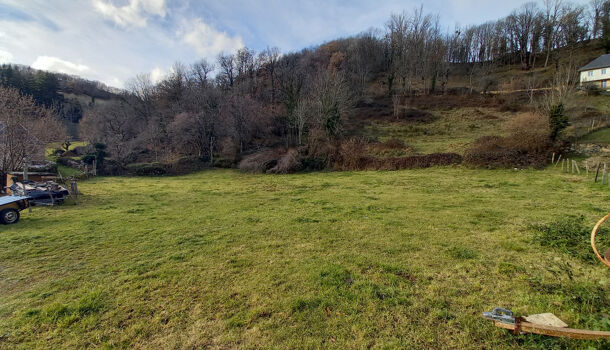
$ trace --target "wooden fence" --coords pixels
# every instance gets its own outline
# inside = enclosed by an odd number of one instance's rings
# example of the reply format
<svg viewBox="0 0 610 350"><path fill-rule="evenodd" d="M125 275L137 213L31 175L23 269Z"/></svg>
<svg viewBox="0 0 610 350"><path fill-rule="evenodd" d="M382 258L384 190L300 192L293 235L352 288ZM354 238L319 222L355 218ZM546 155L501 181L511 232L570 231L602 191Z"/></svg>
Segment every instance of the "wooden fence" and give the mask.
<svg viewBox="0 0 610 350"><path fill-rule="evenodd" d="M554 152L551 160L554 168L560 168L562 173L569 173L573 174L584 175L588 178L590 174L594 174L593 180L594 184L601 180L601 184L610 186L610 169L606 162L599 162L590 164L588 160L585 160L584 169L580 168L578 161L568 158L562 158L561 153L557 158Z"/></svg>

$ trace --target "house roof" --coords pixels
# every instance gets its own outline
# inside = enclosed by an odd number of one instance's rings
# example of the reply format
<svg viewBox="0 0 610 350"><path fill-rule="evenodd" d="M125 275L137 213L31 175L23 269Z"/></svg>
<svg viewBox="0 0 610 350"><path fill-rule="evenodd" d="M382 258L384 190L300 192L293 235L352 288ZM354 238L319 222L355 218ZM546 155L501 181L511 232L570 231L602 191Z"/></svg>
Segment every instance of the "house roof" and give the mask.
<svg viewBox="0 0 610 350"><path fill-rule="evenodd" d="M592 61L586 65L582 67L579 71L583 71L595 69L602 68L610 67L610 54L605 54Z"/></svg>

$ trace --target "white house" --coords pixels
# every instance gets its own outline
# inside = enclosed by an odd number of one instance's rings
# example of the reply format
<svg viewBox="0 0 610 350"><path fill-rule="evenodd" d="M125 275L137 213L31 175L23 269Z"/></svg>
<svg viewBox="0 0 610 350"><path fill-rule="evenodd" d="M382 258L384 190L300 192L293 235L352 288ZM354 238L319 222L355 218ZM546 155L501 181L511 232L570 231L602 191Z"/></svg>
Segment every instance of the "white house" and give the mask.
<svg viewBox="0 0 610 350"><path fill-rule="evenodd" d="M610 90L610 84L607 83L610 81L610 54L605 54L592 61L578 70L580 73L580 82L581 86L593 84L605 90Z"/></svg>

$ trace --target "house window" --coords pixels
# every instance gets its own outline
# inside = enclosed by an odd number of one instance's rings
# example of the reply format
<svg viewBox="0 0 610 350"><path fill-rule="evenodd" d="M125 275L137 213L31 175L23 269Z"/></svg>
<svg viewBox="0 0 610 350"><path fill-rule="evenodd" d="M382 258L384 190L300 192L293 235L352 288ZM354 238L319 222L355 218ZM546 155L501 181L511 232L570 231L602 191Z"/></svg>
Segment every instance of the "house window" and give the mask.
<svg viewBox="0 0 610 350"><path fill-rule="evenodd" d="M588 71L588 76L591 77L593 76L593 71Z"/></svg>
<svg viewBox="0 0 610 350"><path fill-rule="evenodd" d="M605 80L601 82L601 87L603 88L607 88L607 80Z"/></svg>
<svg viewBox="0 0 610 350"><path fill-rule="evenodd" d="M602 69L602 73L601 71L602 75L604 75L606 74L606 68Z"/></svg>

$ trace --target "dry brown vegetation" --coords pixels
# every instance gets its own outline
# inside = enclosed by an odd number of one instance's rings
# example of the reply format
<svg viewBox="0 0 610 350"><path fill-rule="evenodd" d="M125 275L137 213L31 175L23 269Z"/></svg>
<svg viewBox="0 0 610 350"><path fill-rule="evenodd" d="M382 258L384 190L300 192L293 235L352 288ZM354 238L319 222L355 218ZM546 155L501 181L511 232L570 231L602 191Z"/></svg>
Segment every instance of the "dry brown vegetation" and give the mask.
<svg viewBox="0 0 610 350"><path fill-rule="evenodd" d="M547 163L554 146L550 139L550 130L548 116L532 113L522 113L502 124L506 136L485 136L477 139L471 148L467 150L464 158L465 162L471 165L487 167L541 167Z"/></svg>

